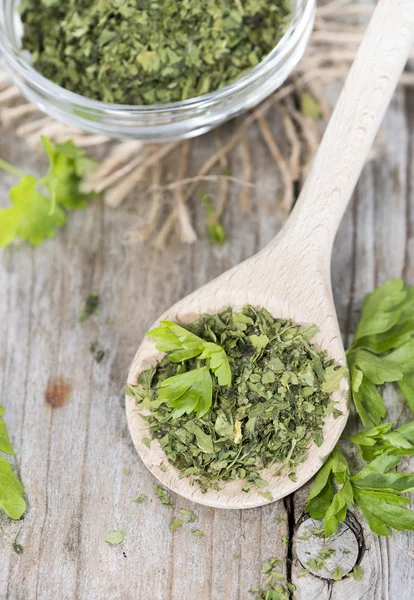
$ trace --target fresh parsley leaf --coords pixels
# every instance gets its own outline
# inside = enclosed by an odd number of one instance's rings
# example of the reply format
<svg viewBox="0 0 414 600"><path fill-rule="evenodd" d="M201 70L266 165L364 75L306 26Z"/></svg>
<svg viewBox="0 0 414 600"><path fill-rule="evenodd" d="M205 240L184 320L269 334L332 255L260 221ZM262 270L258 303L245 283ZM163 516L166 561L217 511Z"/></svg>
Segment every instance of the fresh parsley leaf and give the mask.
<svg viewBox="0 0 414 600"><path fill-rule="evenodd" d="M0 456L0 509L3 509L9 518L16 520L20 519L26 509L26 503L23 497L24 490L23 486L17 477L13 472L9 463L4 457ZM10 440L6 425L2 417L5 411L4 407L0 406L0 451L10 455L14 455L14 450Z"/></svg>
<svg viewBox="0 0 414 600"><path fill-rule="evenodd" d="M203 367L191 371L173 376L166 379L161 383L159 390L159 399L166 402L169 407L176 408L172 416L176 419L185 413L189 414L195 411L198 418L207 413L211 406L212 400L212 382L210 373L208 367Z"/></svg>
<svg viewBox="0 0 414 600"><path fill-rule="evenodd" d="M118 545L124 541L124 531L120 530L112 532L105 537L105 542L106 542L111 545L114 546Z"/></svg>
<svg viewBox="0 0 414 600"><path fill-rule="evenodd" d="M372 531L379 535L388 536L391 528L398 530L414 530L414 512L403 507L411 502L408 498L398 496L394 494L369 490L363 490L355 489L355 499L358 505L364 514Z"/></svg>
<svg viewBox="0 0 414 600"><path fill-rule="evenodd" d="M15 520L19 520L26 510L26 503L23 497L24 490L23 486L17 477L13 472L10 465L6 459L0 456L0 508L4 510L8 517Z"/></svg>
<svg viewBox="0 0 414 600"><path fill-rule="evenodd" d="M324 519L324 525L326 538L332 535L337 531L339 523L345 520L348 508L353 501L353 491L351 483L347 480L339 490L333 497L332 501L326 512Z"/></svg>
<svg viewBox="0 0 414 600"><path fill-rule="evenodd" d="M46 138L42 138L43 144L50 160L50 168L44 177L39 178L21 173L4 161L0 159L0 167L20 177L20 182L10 190L11 206L0 211L0 247L7 246L17 238L38 245L46 239L55 237L57 229L66 223L66 215L63 209L76 209L84 207L93 196L92 194L83 194L80 189L84 177L91 167L93 162L86 158L83 150L77 149L73 142L55 145Z"/></svg>
<svg viewBox="0 0 414 600"><path fill-rule="evenodd" d="M160 326L151 330L147 334L148 337L156 341L156 347L159 351L168 353L168 358L174 362L181 362L200 355L203 351L206 343L202 338L200 338L186 329L171 321L161 321Z"/></svg>
<svg viewBox="0 0 414 600"><path fill-rule="evenodd" d="M361 316L357 329L354 342L367 336L376 335L387 331L396 324L401 314L401 306L408 295L404 288L404 282L400 279L390 279L382 285L378 287L370 294L366 298L363 305Z"/></svg>
<svg viewBox="0 0 414 600"><path fill-rule="evenodd" d="M372 353L362 349L358 349L352 357L352 361L364 374L366 378L376 385L381 385L387 382L392 382L400 380L403 375L403 371L399 364L387 357L378 356Z"/></svg>
<svg viewBox="0 0 414 600"><path fill-rule="evenodd" d="M231 386L231 370L227 356L223 348L213 343L205 343L204 349L199 359L210 359L209 368L216 376L220 386Z"/></svg>
<svg viewBox="0 0 414 600"><path fill-rule="evenodd" d="M352 397L357 411L364 425L371 424L378 424L386 415L386 408L381 396L378 391L376 385L365 376L362 371L350 362L351 385Z"/></svg>
<svg viewBox="0 0 414 600"><path fill-rule="evenodd" d="M170 321L162 321L159 327L153 329L146 335L157 342L156 347L159 351L168 353L168 358L174 362L181 362L199 356L200 360L209 360L209 366L171 377L162 383L159 398L177 409L174 414L175 419L185 413L190 413L195 410L198 418L202 416L210 409L212 397L212 384L211 377L208 372L208 368L214 373L220 385L231 386L231 371L227 356L223 348L215 343L206 341L182 327Z"/></svg>
<svg viewBox="0 0 414 600"><path fill-rule="evenodd" d="M4 412L4 408L0 406L0 451L6 454L10 455L14 455L14 450L10 440L7 428L5 422L1 416Z"/></svg>
<svg viewBox="0 0 414 600"><path fill-rule="evenodd" d="M332 365L325 370L325 376L324 381L322 385L322 391L328 393L332 393L339 389L339 385L342 379L348 376L348 370L346 367L337 365Z"/></svg>
<svg viewBox="0 0 414 600"><path fill-rule="evenodd" d="M352 436L347 437L348 440L358 446L360 452L364 460L371 461L377 456L384 453L399 455L414 455L414 421L412 421L397 429L392 429L394 423L385 423L362 431Z"/></svg>
<svg viewBox="0 0 414 600"><path fill-rule="evenodd" d="M17 185L10 189L10 199L13 205L0 212L0 246L5 246L9 244L17 237L35 245L39 244L49 237L55 237L57 227L62 227L66 221L66 216L62 209L57 206L52 210L51 200L37 189L38 180L30 175L25 175Z"/></svg>

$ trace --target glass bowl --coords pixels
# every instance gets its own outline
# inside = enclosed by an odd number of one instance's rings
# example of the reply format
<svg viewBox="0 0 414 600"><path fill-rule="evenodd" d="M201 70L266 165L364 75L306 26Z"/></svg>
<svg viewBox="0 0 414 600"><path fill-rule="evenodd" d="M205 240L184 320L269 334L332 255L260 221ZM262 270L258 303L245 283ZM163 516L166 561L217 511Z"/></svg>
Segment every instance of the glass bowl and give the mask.
<svg viewBox="0 0 414 600"><path fill-rule="evenodd" d="M294 0L291 22L282 38L270 54L247 74L233 83L214 92L184 101L158 105L142 106L112 104L90 99L64 89L44 77L31 66L29 53L21 49L22 24L17 10L20 0L0 0L0 50L6 68L15 84L29 101L45 113L78 129L115 138L129 138L153 141L164 141L197 136L215 127L238 114L257 105L283 83L303 55L312 31L315 12L315 0Z"/></svg>

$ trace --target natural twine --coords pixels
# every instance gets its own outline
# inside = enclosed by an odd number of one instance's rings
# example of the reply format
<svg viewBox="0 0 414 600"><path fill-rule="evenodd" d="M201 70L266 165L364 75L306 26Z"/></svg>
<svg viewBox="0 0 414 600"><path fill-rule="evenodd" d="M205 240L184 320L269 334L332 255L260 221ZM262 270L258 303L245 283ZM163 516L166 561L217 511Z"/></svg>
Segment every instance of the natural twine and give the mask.
<svg viewBox="0 0 414 600"><path fill-rule="evenodd" d="M59 142L73 139L77 146L90 149L97 146L106 148L107 155L85 185L89 189L101 193L107 206L115 209L138 187L145 185L150 202L146 221L127 234L128 244L150 239L156 248L163 249L176 226L181 240L186 243L194 243L197 238L188 207L189 201L198 187L204 183L213 183L217 185L215 200L215 219L219 219L226 207L231 185L240 187L240 210L244 212L249 208L251 188L255 186L250 147L247 138L247 130L256 127L275 162L277 182L282 191L279 197L279 208L287 216L294 202L294 182L302 184L309 169L324 127L330 115L330 109L324 97L324 89L327 83L345 78L365 30L366 24L373 10L373 5L357 4L348 0L332 0L317 9L314 32L304 56L286 83L258 107L239 120L232 136L224 144L219 128L214 133L216 149L196 173L189 173L191 152L197 144L203 143L202 138L162 144L144 144L138 140L116 141L104 136L85 133L41 115L35 106L27 103L17 88L10 84L7 74L0 70L0 122L5 127L13 126L17 136L23 137L31 148L40 149L40 134ZM317 121L303 114L298 108L298 101L304 92L310 94L320 106L321 118ZM266 119L270 109L276 110L283 125L284 136L288 143L280 147ZM177 177L173 183L163 182L164 162L173 151L180 156ZM221 174L227 170L229 155L237 148L240 152L243 180ZM405 71L399 84L414 87L414 72ZM166 218L162 218L168 205L171 209Z"/></svg>

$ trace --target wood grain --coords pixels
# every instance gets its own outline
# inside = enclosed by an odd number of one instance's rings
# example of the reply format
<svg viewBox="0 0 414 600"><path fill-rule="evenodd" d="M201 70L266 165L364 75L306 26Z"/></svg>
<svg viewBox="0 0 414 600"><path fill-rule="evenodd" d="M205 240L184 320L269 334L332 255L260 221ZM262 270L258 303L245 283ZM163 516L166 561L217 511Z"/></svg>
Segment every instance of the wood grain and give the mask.
<svg viewBox="0 0 414 600"><path fill-rule="evenodd" d="M261 138L253 128L249 134L255 188L248 214L238 211L239 191L234 189L224 219L230 238L225 248L212 247L203 231L203 215L195 195L193 207L201 240L192 246L182 246L174 239L166 254L144 246L123 246L123 235L149 207L141 194L112 212L98 201L89 210L70 216L68 226L55 239L34 250L24 246L1 252L0 263L0 403L7 407L5 416L16 451L14 463L25 484L29 508L22 522L13 522L0 515L0 598L7 600L145 600L249 600L248 590L259 584L261 563L271 555L282 559L288 572L288 545L282 543L282 536L289 533L288 523L274 524L281 517L291 523L302 514L306 490L272 506L242 511L226 511L200 507L171 495L176 506L193 508L199 516L196 525L206 533L203 539L194 538L188 525L173 534L167 529L174 513L159 504L152 492L153 479L137 456L127 431L124 413L123 384L138 341L159 314L178 299L263 248L279 230L282 222L277 206L277 173ZM374 160L367 165L340 228L333 251L333 291L343 338L349 340L355 328L364 294L389 277L403 277L414 285L414 91L398 91L388 110ZM412 600L413 534L397 533L383 540L364 530L367 549L363 559L364 577L358 584L349 579L329 584L314 577L296 578L295 556L292 571L296 600ZM26 147L15 140L12 131L1 130L0 155L23 168L38 169ZM72 393L60 408L51 408L43 398L50 378L62 376L71 383ZM84 299L94 288L102 294L102 314L79 324ZM399 395L390 386L386 398L390 418L401 424L411 417ZM110 548L103 540L110 531L125 529L125 544ZM89 351L89 344L97 339L107 352L104 361L97 365ZM211 135L205 137L205 152L191 158L194 168L202 163L215 143ZM5 206L12 177L0 175L0 206ZM240 153L233 153L230 166L233 175L240 176L242 167ZM130 500L138 491L148 495L153 501L138 505ZM11 546L15 539L25 547L22 555L17 555ZM274 135L278 136L277 120L269 118ZM414 470L413 458L403 463L406 470ZM177 166L172 157L169 169L173 175ZM355 430L356 422L351 416L349 431ZM231 123L222 135L231 132Z"/></svg>

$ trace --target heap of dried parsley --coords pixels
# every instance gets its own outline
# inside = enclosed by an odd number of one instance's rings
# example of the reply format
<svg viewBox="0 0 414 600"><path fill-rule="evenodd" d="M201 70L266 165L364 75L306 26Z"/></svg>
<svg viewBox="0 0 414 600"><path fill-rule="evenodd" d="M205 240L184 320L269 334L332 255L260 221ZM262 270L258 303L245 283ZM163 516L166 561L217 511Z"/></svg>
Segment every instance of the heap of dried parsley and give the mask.
<svg viewBox="0 0 414 600"><path fill-rule="evenodd" d="M22 0L20 7L21 18L24 25L23 48L31 51L33 66L46 77L62 87L90 98L114 103L144 105L184 100L216 90L240 77L256 65L272 50L284 33L291 11L290 0L65 0Z"/></svg>
<svg viewBox="0 0 414 600"><path fill-rule="evenodd" d="M276 320L264 309L257 311L250 305L236 312L228 308L215 315L205 315L184 328L167 321L148 335L157 341L157 348L168 353L157 366L142 373L136 386L128 386L128 393L135 395L139 406L151 412L145 416L152 438L158 440L170 462L179 469L181 477L189 477L205 491L210 488L219 489L219 484L239 477L246 480L245 491L249 491L252 485L266 486L260 475L263 468L275 465L288 467L293 480L296 466L305 460L311 437L319 446L322 442L322 429L325 416L332 413L336 418L340 413L333 404L329 395L337 389L346 370L329 359L325 352L320 352L309 341L317 331L315 325L307 328L295 325L290 320Z"/></svg>

